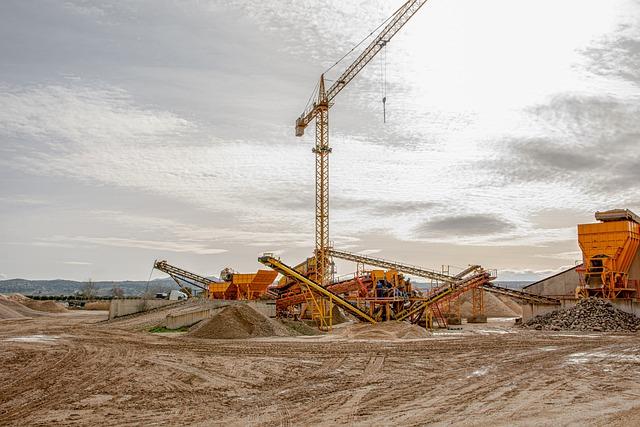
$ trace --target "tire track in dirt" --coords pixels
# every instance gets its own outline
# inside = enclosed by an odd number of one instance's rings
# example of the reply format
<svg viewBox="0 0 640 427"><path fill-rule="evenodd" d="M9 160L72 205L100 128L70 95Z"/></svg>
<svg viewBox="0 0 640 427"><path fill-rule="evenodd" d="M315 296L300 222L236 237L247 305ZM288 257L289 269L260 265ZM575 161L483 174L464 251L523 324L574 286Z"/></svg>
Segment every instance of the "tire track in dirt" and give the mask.
<svg viewBox="0 0 640 427"><path fill-rule="evenodd" d="M559 337L552 334L521 332L414 341L375 342L320 339L220 341L161 336L118 328L81 324L81 320L58 318L32 321L26 329L15 324L2 332L2 337L58 331L71 335L56 346L38 346L7 342L0 351L0 361L32 384L25 384L4 373L0 375L16 398L7 401L0 386L1 409L10 414L0 424L24 425L87 424L147 425L151 424L234 425L354 424L371 425L443 423L505 424L510 420L539 420L559 415L569 404L561 395L579 394L574 411L580 411L580 420L594 421L594 414L625 408L636 402L640 387L634 380L640 364L633 361L640 346L640 336L611 337L602 335L587 338L580 336ZM589 366L564 365L568 357L579 352L618 356ZM587 408L584 403L590 391L612 394L620 403L607 401L608 409L592 398ZM20 360L31 361L21 367ZM14 351L18 358L6 354Z"/></svg>
<svg viewBox="0 0 640 427"><path fill-rule="evenodd" d="M39 408L45 405L51 405L59 403L64 399L63 393L58 392L65 389L66 384L60 385L59 378L60 370L70 370L81 362L87 354L83 347L78 348L69 348L66 354L55 363L53 367L44 366L39 372L30 376L8 388L3 390L3 399L9 396L14 397L27 397L27 403L19 404L13 408L0 413L0 421L5 422L20 419L28 419L34 408ZM42 390L47 391L42 394ZM29 396L34 396L30 399L29 400Z"/></svg>

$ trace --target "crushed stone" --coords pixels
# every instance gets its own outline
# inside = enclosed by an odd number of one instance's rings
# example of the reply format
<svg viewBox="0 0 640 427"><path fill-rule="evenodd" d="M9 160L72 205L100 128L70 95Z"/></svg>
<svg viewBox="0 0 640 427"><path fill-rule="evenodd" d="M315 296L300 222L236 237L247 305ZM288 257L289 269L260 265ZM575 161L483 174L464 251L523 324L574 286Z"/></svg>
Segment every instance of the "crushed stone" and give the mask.
<svg viewBox="0 0 640 427"><path fill-rule="evenodd" d="M636 332L640 327L640 318L630 313L615 308L609 301L597 298L581 299L574 307L558 310L534 317L523 323L521 326L526 329L549 330L559 331L564 330L590 331L601 332L617 331L624 332Z"/></svg>

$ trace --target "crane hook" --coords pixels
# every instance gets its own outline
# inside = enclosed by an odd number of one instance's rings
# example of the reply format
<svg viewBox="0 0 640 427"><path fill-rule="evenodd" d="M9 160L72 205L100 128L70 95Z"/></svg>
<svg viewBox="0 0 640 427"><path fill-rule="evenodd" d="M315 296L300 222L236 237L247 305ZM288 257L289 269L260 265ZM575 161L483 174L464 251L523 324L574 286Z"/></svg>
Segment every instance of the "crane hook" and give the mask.
<svg viewBox="0 0 640 427"><path fill-rule="evenodd" d="M383 123L386 123L386 97L385 95L382 99L383 107Z"/></svg>

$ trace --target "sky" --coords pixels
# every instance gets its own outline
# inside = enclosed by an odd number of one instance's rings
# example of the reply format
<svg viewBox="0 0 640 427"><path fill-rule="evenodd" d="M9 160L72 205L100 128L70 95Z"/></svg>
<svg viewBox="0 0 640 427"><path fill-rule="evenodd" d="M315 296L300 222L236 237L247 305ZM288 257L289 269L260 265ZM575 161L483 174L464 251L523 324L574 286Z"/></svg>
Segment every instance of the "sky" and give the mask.
<svg viewBox="0 0 640 427"><path fill-rule="evenodd" d="M163 275L150 268L157 258L200 274L217 275L225 266L247 273L262 267L256 260L262 252L273 252L292 265L311 255L314 243L314 134L311 126L303 138L294 137L294 120L302 113L320 75L388 17L403 2L395 0L174 1L3 0L0 9L0 278L99 280L142 280ZM640 0L484 0L429 0L384 49L336 98L330 113L330 237L334 247L437 269L449 264L453 273L472 263L498 270L500 280L534 280L572 266L580 259L575 224L594 222L594 211L620 207L640 211ZM354 59L358 49L326 74L329 84ZM350 274L355 266L339 262L338 274ZM386 87L386 119L383 123L381 98Z"/></svg>

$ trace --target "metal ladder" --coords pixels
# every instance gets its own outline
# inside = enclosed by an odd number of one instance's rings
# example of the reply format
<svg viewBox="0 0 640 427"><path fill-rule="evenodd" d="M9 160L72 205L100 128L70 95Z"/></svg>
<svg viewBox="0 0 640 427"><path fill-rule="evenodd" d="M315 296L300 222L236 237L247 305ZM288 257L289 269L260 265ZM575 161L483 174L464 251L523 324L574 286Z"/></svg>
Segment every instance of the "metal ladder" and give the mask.
<svg viewBox="0 0 640 427"><path fill-rule="evenodd" d="M332 325L332 306L331 302L326 300L313 292L308 286L301 286L306 304L306 309L311 311L311 317L316 323L319 329L323 331L327 331L331 329ZM329 306L327 310L327 305Z"/></svg>

